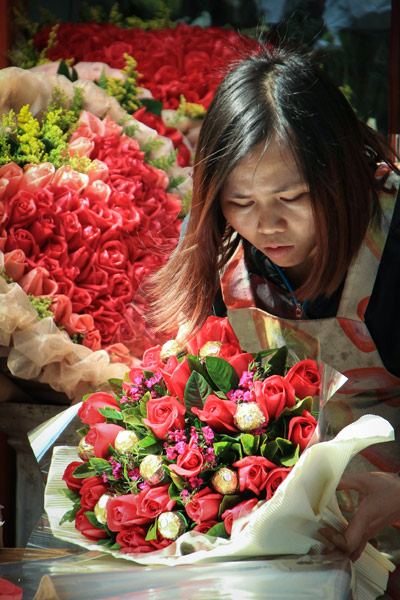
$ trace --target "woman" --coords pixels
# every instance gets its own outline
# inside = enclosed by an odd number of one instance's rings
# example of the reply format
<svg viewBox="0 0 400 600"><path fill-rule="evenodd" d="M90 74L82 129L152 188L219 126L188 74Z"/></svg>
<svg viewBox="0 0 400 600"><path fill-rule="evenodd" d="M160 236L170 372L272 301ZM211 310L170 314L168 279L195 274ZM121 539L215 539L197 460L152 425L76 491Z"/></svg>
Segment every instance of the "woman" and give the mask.
<svg viewBox="0 0 400 600"><path fill-rule="evenodd" d="M350 105L310 56L275 47L244 59L228 74L215 95L202 126L195 159L193 201L186 232L177 251L157 278L157 316L164 329L174 331L179 324L188 334L201 325L211 311L222 317L226 311L240 339L254 335L262 346L276 347L286 343L297 355L318 356L349 379L326 408L325 417L330 435L368 411L382 415L397 425L400 394L400 322L398 293L400 244L400 202L396 202L399 184L398 172L392 163L393 153L381 136L359 121ZM352 469L394 471L400 470L400 451L394 442L362 453L369 464L354 464ZM398 538L393 547L386 545L388 552L400 549ZM351 543L350 556L361 545Z"/></svg>

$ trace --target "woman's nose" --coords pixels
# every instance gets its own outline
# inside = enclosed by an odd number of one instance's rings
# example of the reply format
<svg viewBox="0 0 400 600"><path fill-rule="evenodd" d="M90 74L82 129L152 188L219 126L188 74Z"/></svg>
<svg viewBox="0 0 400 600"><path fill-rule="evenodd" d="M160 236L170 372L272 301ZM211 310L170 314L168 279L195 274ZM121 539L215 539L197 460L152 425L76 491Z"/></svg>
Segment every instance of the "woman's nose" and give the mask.
<svg viewBox="0 0 400 600"><path fill-rule="evenodd" d="M284 232L286 228L286 222L279 210L271 209L265 209L260 213L258 221L258 232L260 233L269 234L279 232Z"/></svg>

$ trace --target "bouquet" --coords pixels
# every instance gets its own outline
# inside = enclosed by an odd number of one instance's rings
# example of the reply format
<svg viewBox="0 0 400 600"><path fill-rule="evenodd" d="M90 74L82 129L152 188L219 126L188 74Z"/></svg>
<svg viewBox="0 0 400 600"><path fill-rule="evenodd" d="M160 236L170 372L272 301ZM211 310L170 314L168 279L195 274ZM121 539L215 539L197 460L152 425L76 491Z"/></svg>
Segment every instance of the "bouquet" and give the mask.
<svg viewBox="0 0 400 600"><path fill-rule="evenodd" d="M83 424L78 450L81 461L72 461L62 475L67 488L61 491L74 503L60 522L73 521L77 530L88 539L122 553L147 553L167 547L185 531L195 531L219 538L228 538L235 522L272 497L293 468L314 434L317 422L312 413L313 397L318 397L321 377L315 360L301 360L288 369L286 347L251 354L243 351L227 318L209 317L204 327L185 347L173 340L145 352L141 367L132 369L123 381L113 381L117 394L96 393L86 396L78 412Z"/></svg>

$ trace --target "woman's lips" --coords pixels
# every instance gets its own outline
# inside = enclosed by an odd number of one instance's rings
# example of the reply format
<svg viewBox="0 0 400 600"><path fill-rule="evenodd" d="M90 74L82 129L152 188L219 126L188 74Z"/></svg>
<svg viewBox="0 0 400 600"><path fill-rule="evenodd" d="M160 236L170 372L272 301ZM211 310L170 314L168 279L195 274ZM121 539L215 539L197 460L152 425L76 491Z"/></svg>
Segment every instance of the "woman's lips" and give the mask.
<svg viewBox="0 0 400 600"><path fill-rule="evenodd" d="M264 253L274 261L278 259L282 259L283 258L292 250L294 246L290 245L286 245L288 246L268 246L264 247Z"/></svg>

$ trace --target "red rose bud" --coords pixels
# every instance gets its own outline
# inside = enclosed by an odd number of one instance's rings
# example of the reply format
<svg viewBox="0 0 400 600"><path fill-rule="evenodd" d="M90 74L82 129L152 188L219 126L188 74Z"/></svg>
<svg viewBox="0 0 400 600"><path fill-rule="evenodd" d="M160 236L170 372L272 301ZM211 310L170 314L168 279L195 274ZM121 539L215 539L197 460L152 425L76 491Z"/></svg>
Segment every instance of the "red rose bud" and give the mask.
<svg viewBox="0 0 400 600"><path fill-rule="evenodd" d="M170 430L177 429L183 429L185 424L185 419L184 417L186 410L184 406L176 397L169 396L165 396L160 398L155 398L148 401L146 405L147 411L147 418L143 419L144 423L153 431L154 435L160 439L167 439Z"/></svg>
<svg viewBox="0 0 400 600"><path fill-rule="evenodd" d="M121 412L116 399L108 393L100 392L92 394L85 399L78 411L78 415L84 423L91 427L97 423L104 423L106 419L99 411L99 409L103 409L107 407L112 407Z"/></svg>
<svg viewBox="0 0 400 600"><path fill-rule="evenodd" d="M104 539L108 537L107 533L104 529L100 529L91 524L85 514L86 510L84 509L80 509L77 514L75 520L75 528L83 535L90 540L96 542L100 539Z"/></svg>
<svg viewBox="0 0 400 600"><path fill-rule="evenodd" d="M308 360L303 360L294 365L286 374L285 379L291 384L295 391L296 396L301 399L319 394L320 388L320 376L317 363L313 360L307 359Z"/></svg>
<svg viewBox="0 0 400 600"><path fill-rule="evenodd" d="M262 456L246 456L246 457L235 462L232 466L238 468L240 492L242 492L247 489L253 492L258 496L265 487L269 472L277 466Z"/></svg>
<svg viewBox="0 0 400 600"><path fill-rule="evenodd" d="M234 423L234 416L236 412L237 406L235 403L229 400L223 400L214 395L207 396L207 398L202 410L192 406L192 412L198 416L200 420L205 421L215 432L222 433L236 432L238 431Z"/></svg>
<svg viewBox="0 0 400 600"><path fill-rule="evenodd" d="M86 443L92 444L96 458L97 457L107 459L109 456L109 445L114 446L115 439L120 431L126 431L123 427L117 425L104 423L97 423L91 428L86 436Z"/></svg>
<svg viewBox="0 0 400 600"><path fill-rule="evenodd" d="M264 414L267 424L271 418L276 419L281 413L285 407L289 408L295 405L296 401L294 389L286 379L278 375L274 375L262 381L256 381L254 384L254 398Z"/></svg>
<svg viewBox="0 0 400 600"><path fill-rule="evenodd" d="M303 452L311 439L317 426L317 422L313 416L307 411L303 409L302 416L294 417L289 421L288 435L288 439L297 445L299 445L300 452Z"/></svg>
<svg viewBox="0 0 400 600"><path fill-rule="evenodd" d="M252 498L238 504L231 509L224 511L221 516L222 519L226 530L230 535L232 530L233 522L247 515L252 511L254 507L258 502L258 498Z"/></svg>
<svg viewBox="0 0 400 600"><path fill-rule="evenodd" d="M269 474L265 483L266 495L266 500L269 500L274 494L279 486L286 478L292 469L294 467L278 467L271 470Z"/></svg>

